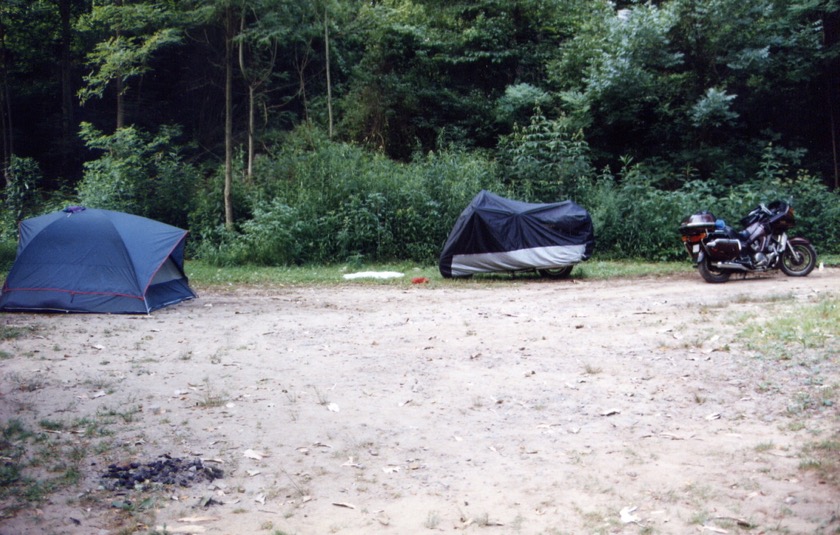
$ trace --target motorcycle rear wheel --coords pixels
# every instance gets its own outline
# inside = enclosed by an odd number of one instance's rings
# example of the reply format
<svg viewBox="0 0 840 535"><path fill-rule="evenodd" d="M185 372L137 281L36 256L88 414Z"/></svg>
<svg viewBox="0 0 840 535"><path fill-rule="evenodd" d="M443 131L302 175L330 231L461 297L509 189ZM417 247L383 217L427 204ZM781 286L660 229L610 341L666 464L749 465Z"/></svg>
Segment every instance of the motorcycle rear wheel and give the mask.
<svg viewBox="0 0 840 535"><path fill-rule="evenodd" d="M807 276L815 268L817 255L813 245L800 243L795 245L790 245L784 252L779 266L782 272L789 276L800 277ZM794 252L790 251L792 247Z"/></svg>
<svg viewBox="0 0 840 535"><path fill-rule="evenodd" d="M698 270L702 278L709 283L723 283L728 281L731 275L731 271L725 271L713 266L710 259L704 258L698 265Z"/></svg>

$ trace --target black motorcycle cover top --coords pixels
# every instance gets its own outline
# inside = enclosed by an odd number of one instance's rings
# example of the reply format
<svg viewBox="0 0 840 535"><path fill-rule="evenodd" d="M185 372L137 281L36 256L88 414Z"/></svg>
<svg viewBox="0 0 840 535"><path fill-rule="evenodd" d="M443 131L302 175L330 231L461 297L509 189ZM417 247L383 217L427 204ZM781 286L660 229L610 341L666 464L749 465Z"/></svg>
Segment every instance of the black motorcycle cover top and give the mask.
<svg viewBox="0 0 840 535"><path fill-rule="evenodd" d="M456 277L485 272L514 271L526 269L549 269L572 265L589 258L594 250L594 230L589 212L570 200L546 204L530 203L513 200L482 190L461 213L448 237L440 257L439 270L444 277Z"/></svg>

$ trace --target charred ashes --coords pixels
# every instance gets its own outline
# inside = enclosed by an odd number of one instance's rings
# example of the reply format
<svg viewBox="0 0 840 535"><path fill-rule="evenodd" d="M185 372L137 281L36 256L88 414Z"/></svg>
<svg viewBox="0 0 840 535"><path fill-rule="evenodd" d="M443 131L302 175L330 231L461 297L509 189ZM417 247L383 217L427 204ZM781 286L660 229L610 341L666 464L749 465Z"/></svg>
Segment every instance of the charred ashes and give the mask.
<svg viewBox="0 0 840 535"><path fill-rule="evenodd" d="M112 464L108 466L108 470L101 477L102 484L107 490L132 489L154 483L162 485L176 485L189 488L192 484L206 481L210 482L223 477L223 470L204 464L201 459L186 460L178 458L173 458L168 455L163 455L157 460L143 464L135 462L123 464Z"/></svg>

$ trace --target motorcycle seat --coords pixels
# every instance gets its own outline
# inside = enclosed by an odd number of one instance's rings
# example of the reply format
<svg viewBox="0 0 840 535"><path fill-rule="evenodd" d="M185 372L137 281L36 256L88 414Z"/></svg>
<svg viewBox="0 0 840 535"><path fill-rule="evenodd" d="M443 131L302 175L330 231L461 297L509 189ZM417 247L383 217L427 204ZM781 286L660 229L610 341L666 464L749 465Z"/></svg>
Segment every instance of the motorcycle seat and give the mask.
<svg viewBox="0 0 840 535"><path fill-rule="evenodd" d="M735 231L732 227L728 226L724 227L716 230L713 234L713 236L725 238L730 239L736 239L740 241L745 244L749 236L749 233Z"/></svg>

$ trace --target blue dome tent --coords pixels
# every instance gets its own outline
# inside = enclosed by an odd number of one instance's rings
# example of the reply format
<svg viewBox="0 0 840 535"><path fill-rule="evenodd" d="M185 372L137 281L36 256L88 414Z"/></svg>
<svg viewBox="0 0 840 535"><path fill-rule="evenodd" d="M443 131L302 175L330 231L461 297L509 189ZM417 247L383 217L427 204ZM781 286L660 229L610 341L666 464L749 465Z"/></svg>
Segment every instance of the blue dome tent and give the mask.
<svg viewBox="0 0 840 535"><path fill-rule="evenodd" d="M183 270L186 231L151 219L114 211L71 207L61 211L25 220L20 225L20 234L16 259L3 286L0 298L0 311L55 311L89 313L136 313L147 314L162 307L197 297L189 285Z"/></svg>

